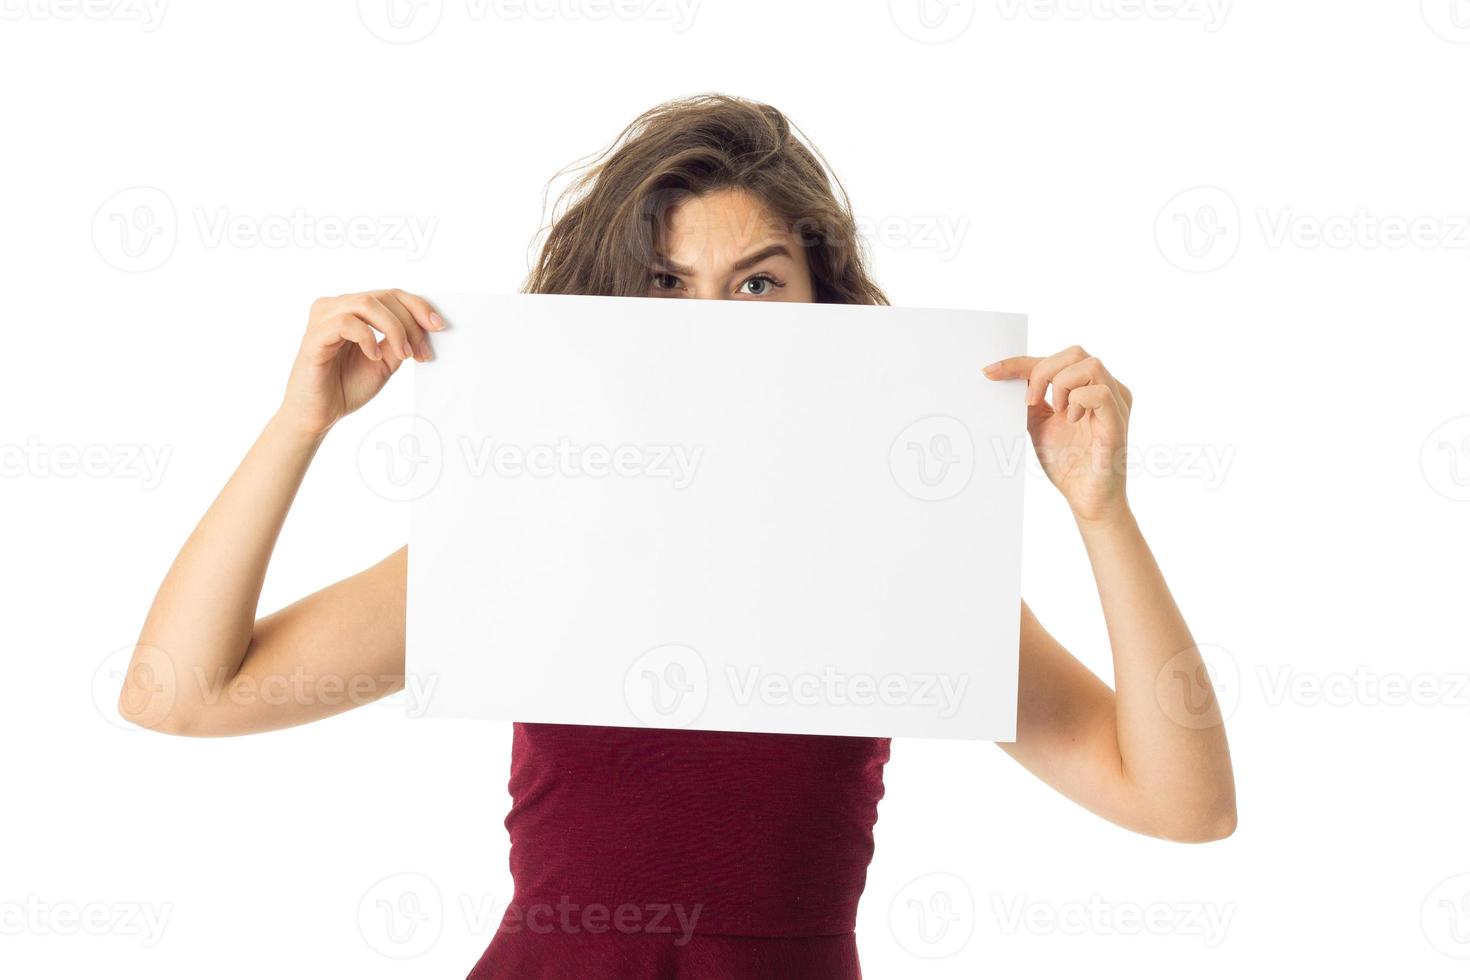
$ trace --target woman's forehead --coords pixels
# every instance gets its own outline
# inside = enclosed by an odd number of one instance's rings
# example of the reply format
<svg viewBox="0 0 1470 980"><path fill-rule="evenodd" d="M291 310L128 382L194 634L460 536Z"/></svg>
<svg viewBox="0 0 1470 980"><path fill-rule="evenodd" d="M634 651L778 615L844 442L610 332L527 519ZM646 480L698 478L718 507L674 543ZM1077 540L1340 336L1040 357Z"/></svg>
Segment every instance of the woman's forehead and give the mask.
<svg viewBox="0 0 1470 980"><path fill-rule="evenodd" d="M666 222L666 231L661 249L664 258L672 263L690 267L701 262L729 263L772 245L785 243L794 239L791 229L756 196L743 190L727 189L687 198L669 211Z"/></svg>

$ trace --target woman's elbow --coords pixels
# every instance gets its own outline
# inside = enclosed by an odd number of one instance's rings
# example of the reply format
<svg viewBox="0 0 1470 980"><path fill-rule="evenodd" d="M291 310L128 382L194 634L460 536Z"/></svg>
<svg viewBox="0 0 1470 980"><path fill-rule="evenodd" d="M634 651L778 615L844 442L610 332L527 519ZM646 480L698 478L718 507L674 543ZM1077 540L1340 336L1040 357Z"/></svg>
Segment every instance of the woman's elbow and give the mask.
<svg viewBox="0 0 1470 980"><path fill-rule="evenodd" d="M1195 844L1219 841L1232 836L1237 828L1238 818L1235 805L1231 803L1192 815L1189 819L1171 822L1166 826L1158 828L1154 835L1173 842Z"/></svg>
<svg viewBox="0 0 1470 980"><path fill-rule="evenodd" d="M182 736L206 736L212 734L205 720L193 713L180 710L179 706L163 704L156 701L140 700L125 685L118 698L117 707L118 714L124 721L142 728L162 734Z"/></svg>
<svg viewBox="0 0 1470 980"><path fill-rule="evenodd" d="M116 704L118 714L125 722L163 734L186 736L212 736L214 721L206 704L196 705L181 697L175 686L152 682L147 670L130 670L122 683Z"/></svg>

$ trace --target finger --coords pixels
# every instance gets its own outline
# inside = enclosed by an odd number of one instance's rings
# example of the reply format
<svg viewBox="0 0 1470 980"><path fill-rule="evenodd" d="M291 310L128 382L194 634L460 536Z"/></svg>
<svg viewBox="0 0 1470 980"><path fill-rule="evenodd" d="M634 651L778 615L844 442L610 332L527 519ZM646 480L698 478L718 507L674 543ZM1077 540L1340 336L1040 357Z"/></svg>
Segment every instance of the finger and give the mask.
<svg viewBox="0 0 1470 980"><path fill-rule="evenodd" d="M377 338L369 324L352 314L344 312L326 317L317 324L310 338L310 347L319 363L324 363L335 357L344 344L350 343L356 345L369 360L380 361L384 355L378 344Z"/></svg>
<svg viewBox="0 0 1470 980"><path fill-rule="evenodd" d="M1027 406L1027 431L1032 431L1055 415L1048 404L1043 402L1039 404Z"/></svg>
<svg viewBox="0 0 1470 980"><path fill-rule="evenodd" d="M371 294L358 294L347 299L345 309L368 322L389 341L389 349L395 352L401 360L408 360L414 357L408 326L384 304Z"/></svg>
<svg viewBox="0 0 1470 980"><path fill-rule="evenodd" d="M1036 404L1044 401L1047 387L1053 378L1060 370L1089 356L1081 347L1074 346L1039 361L1033 368L1028 381L1027 404Z"/></svg>
<svg viewBox="0 0 1470 980"><path fill-rule="evenodd" d="M405 339L409 346L409 357L418 360L426 360L428 355L427 345L424 341L425 333L412 316L400 303L383 291L366 294L364 298L370 308L383 311L401 326Z"/></svg>
<svg viewBox="0 0 1470 980"><path fill-rule="evenodd" d="M984 367L983 372L993 380L1003 380L1025 378L1029 376L1033 368L1039 362L1039 358L1027 356L1017 356L1000 360Z"/></svg>
<svg viewBox="0 0 1470 980"><path fill-rule="evenodd" d="M1061 413L1067 410L1069 390L1092 384L1107 384L1113 387L1117 384L1098 358L1090 356L1064 368L1052 379L1053 405L1056 412Z"/></svg>
<svg viewBox="0 0 1470 980"><path fill-rule="evenodd" d="M380 361L384 357L378 346L377 338L369 324L353 314L343 314L333 319L337 324L338 336L344 341L356 344L370 361Z"/></svg>
<svg viewBox="0 0 1470 980"><path fill-rule="evenodd" d="M432 353L424 327L404 304L390 290L376 296L402 322L413 325L409 331L411 342L418 360L427 361Z"/></svg>
<svg viewBox="0 0 1470 980"><path fill-rule="evenodd" d="M408 309L422 328L428 331L438 331L444 329L445 324L441 316L427 300L415 294L399 289L393 289L388 291Z"/></svg>
<svg viewBox="0 0 1470 980"><path fill-rule="evenodd" d="M328 332L339 331L342 324L359 324L368 331L365 339L369 339L378 356L375 360L381 360L394 372L405 361L411 358L411 353L406 357L403 351L403 340L401 334L401 327L397 328L398 334L394 333L390 324L390 332L385 332L373 322L356 313L344 311L329 318L324 327ZM351 329L356 332L358 328L352 325Z"/></svg>
<svg viewBox="0 0 1470 980"><path fill-rule="evenodd" d="M1120 425L1123 418L1123 410L1116 392L1107 384L1092 384L1072 390L1069 397L1068 418L1070 422L1079 421L1089 410L1102 421L1110 425Z"/></svg>

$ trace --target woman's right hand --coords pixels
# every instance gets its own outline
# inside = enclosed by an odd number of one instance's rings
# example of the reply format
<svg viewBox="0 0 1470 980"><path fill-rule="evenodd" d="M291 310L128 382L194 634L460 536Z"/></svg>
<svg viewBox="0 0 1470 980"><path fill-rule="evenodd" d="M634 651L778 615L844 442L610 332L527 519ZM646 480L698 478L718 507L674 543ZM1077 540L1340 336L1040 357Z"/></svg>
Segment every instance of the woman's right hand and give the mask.
<svg viewBox="0 0 1470 980"><path fill-rule="evenodd" d="M186 541L164 579L139 635L118 701L121 717L158 731L192 735L234 735L286 727L334 714L401 688L404 669L406 547L379 564L264 617L257 617L261 589L276 541L322 436L339 420L374 397L405 359L430 357L427 334L443 329L444 321L422 297L394 289L316 300L280 407ZM301 686L301 677L321 681Z"/></svg>
<svg viewBox="0 0 1470 980"><path fill-rule="evenodd" d="M444 321L424 298L395 288L319 299L312 304L305 335L290 376L278 417L308 434L323 436L338 420L356 410L378 393L405 359L426 360L432 355L426 334L443 329Z"/></svg>

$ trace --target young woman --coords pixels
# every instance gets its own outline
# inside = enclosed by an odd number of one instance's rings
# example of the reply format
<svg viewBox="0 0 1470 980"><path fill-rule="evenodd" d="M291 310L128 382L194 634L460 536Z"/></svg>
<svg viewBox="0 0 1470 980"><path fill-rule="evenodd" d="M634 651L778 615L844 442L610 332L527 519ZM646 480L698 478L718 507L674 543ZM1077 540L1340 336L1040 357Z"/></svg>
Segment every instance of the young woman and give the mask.
<svg viewBox="0 0 1470 980"><path fill-rule="evenodd" d="M471 976L517 978L854 978L860 975L853 931L889 749L886 739L524 725L514 726L509 828L515 894L504 922ZM236 735L305 723L397 690L404 670L405 547L360 573L260 619L256 605L277 535L315 452L336 422L372 399L404 361L426 359L442 319L422 297L391 288L314 302L281 406L173 562L147 617L119 703L125 716L158 731L195 736ZM1193 641L1129 508L1121 465L1132 396L1095 356L1075 346L1047 357L1018 357L976 368L976 380L1026 379L1029 429L1044 470L1069 504L1096 577L1112 651L1115 693L1051 637L1023 603L1017 739L1002 749L1066 796L1126 829L1178 841L1211 841L1232 833L1236 820L1232 770L1221 719ZM774 108L724 96L704 96L661 105L635 120L569 189L526 285L527 291L765 302L886 303L866 271L845 193L817 155ZM347 697L238 698L302 674L341 679ZM396 677L373 690L351 680Z"/></svg>

